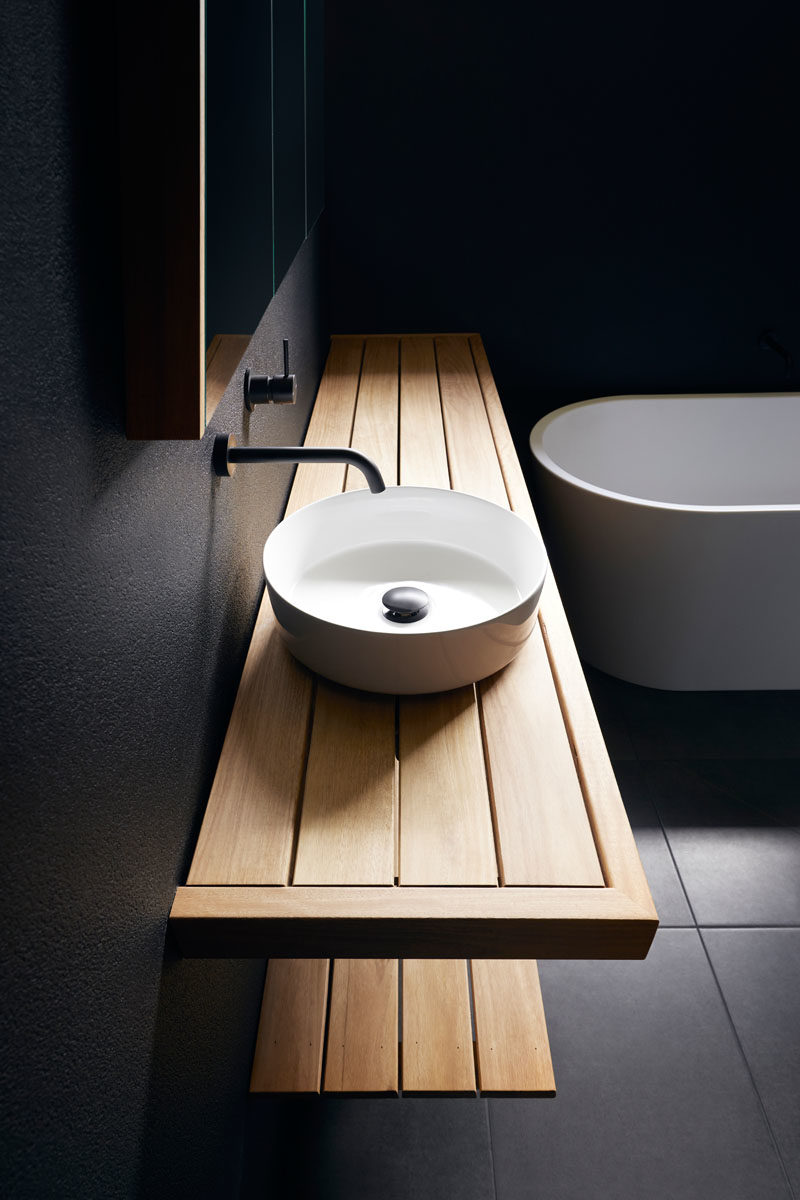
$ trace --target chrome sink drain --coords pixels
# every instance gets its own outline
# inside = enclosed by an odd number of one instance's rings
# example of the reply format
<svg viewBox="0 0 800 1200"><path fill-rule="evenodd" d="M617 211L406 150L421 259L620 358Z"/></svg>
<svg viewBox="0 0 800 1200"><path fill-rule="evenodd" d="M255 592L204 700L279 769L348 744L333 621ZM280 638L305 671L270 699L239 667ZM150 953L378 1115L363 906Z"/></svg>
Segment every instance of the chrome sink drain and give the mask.
<svg viewBox="0 0 800 1200"><path fill-rule="evenodd" d="M399 585L389 589L382 595L382 603L385 609L384 615L387 619L399 623L409 623L417 621L425 617L429 610L429 597L425 591L416 587L405 585Z"/></svg>

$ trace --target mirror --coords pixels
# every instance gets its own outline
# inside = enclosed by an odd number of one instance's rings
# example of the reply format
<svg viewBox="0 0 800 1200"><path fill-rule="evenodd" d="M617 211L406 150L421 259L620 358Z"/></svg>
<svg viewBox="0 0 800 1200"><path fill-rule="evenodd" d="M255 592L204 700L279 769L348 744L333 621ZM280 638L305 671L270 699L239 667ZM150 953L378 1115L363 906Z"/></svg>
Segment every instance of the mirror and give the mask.
<svg viewBox="0 0 800 1200"><path fill-rule="evenodd" d="M205 53L206 108L205 139L205 334L206 375L205 418L208 422L274 292L272 184L272 39L270 6L261 0L206 0Z"/></svg>
<svg viewBox="0 0 800 1200"><path fill-rule="evenodd" d="M323 0L219 0L162 6L150 0L135 7L118 3L126 336L127 437L132 438L200 438L265 310L323 207Z"/></svg>

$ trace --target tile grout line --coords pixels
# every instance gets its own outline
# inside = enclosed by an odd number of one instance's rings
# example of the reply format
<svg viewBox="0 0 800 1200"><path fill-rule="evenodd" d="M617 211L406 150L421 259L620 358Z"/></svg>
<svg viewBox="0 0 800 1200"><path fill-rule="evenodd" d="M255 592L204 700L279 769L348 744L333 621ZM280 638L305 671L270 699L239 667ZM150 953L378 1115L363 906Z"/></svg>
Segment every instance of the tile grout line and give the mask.
<svg viewBox="0 0 800 1200"><path fill-rule="evenodd" d="M698 926L697 933L721 1000L741 1056L746 1068L774 1149L790 1195L793 1200L798 1200L762 1097L746 1055L742 1041L733 1019L730 1009L712 960L703 933L703 928Z"/></svg>
<svg viewBox="0 0 800 1200"><path fill-rule="evenodd" d="M704 930L755 931L798 930L800 925L796 924L754 924L709 922L700 926L696 925L694 927ZM675 929L686 929L693 927L683 924L659 922L658 930Z"/></svg>
<svg viewBox="0 0 800 1200"><path fill-rule="evenodd" d="M652 806L691 917L741 1059L744 1065L790 1197L794 1200L798 1200L779 1145L739 1034L735 1024L719 978L713 964L704 935L704 928L751 929L786 928L798 928L794 926L701 926L698 922L696 913L678 865L674 851L656 801L653 797L645 772L642 776L647 797ZM640 768L646 768L647 764L655 761L684 763L697 757L677 754L660 756L656 759L642 756L632 731L627 711L616 706L617 715L621 717L622 727L634 756L632 761ZM744 805L769 817L754 805L749 805ZM664 926L659 928L691 928L686 926ZM793 826L782 826L776 821L778 827L793 829Z"/></svg>
<svg viewBox="0 0 800 1200"><path fill-rule="evenodd" d="M790 1196L793 1200L797 1199L784 1159L746 1053L708 949L703 933L703 929L698 922L695 910L682 877L674 852L657 804L650 791L649 787L645 781L646 792L654 810L679 882L687 903L691 917L729 1025L752 1088Z"/></svg>
<svg viewBox="0 0 800 1200"><path fill-rule="evenodd" d="M492 1178L493 1190L493 1200L498 1200L497 1181L494 1157L491 1113L488 1099L483 1099L485 1109L487 1126L489 1155Z"/></svg>

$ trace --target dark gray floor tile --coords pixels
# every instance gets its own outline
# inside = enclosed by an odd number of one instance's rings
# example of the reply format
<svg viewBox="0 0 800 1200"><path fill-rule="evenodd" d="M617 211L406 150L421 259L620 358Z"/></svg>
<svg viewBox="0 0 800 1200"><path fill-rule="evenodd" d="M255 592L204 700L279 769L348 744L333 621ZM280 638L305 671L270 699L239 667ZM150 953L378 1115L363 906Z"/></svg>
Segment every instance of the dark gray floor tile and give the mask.
<svg viewBox="0 0 800 1200"><path fill-rule="evenodd" d="M636 759L636 755L625 719L625 694L631 686L583 663L584 671L609 755L613 762Z"/></svg>
<svg viewBox="0 0 800 1200"><path fill-rule="evenodd" d="M752 763L741 773L742 787L737 789L735 773L730 772L722 788L719 773L709 763L683 762L656 762L644 764L649 793L664 826L677 867L698 925L800 925L800 839L794 827L781 825L761 809L737 797L750 795L757 769Z"/></svg>
<svg viewBox="0 0 800 1200"><path fill-rule="evenodd" d="M540 967L558 1090L555 1101L495 1100L489 1102L497 1200L714 1200L790 1200L791 1194L696 930L661 930L645 962L541 962Z"/></svg>
<svg viewBox="0 0 800 1200"><path fill-rule="evenodd" d="M638 759L693 758L769 759L797 757L800 743L800 692L669 692L631 686L619 696L627 728Z"/></svg>
<svg viewBox="0 0 800 1200"><path fill-rule="evenodd" d="M707 930L702 934L794 1189L800 1196L800 930Z"/></svg>
<svg viewBox="0 0 800 1200"><path fill-rule="evenodd" d="M270 1200L274 1197L290 1197L294 1200L449 1200L495 1200L485 1100L412 1098L367 1100L314 1098L282 1101L262 1099L251 1100L247 1135L242 1200Z"/></svg>
<svg viewBox="0 0 800 1200"><path fill-rule="evenodd" d="M771 822L800 830L800 758L773 760L695 760L687 763L687 768L706 800L706 805L714 821L724 818L725 806L731 802L755 810L752 819L757 825ZM735 824L751 818L736 811Z"/></svg>
<svg viewBox="0 0 800 1200"><path fill-rule="evenodd" d="M660 822L652 802L649 797L641 763L621 762L614 763L614 770L660 921L662 926L691 926L694 922Z"/></svg>

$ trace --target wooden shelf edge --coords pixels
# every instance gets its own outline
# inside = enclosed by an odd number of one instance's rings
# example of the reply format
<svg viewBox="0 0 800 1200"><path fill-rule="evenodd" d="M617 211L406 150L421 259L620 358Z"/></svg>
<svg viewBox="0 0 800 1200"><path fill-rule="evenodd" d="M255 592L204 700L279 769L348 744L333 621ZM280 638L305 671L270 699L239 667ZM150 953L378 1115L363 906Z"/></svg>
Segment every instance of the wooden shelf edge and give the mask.
<svg viewBox="0 0 800 1200"><path fill-rule="evenodd" d="M337 333L331 335L331 342L356 341L364 342L384 338L396 339L401 342L421 338L429 339L433 338L454 336L451 331L443 332L426 332L413 333L403 332L373 333L364 334L360 333ZM481 336L476 333L461 333L455 336L470 338Z"/></svg>
<svg viewBox="0 0 800 1200"><path fill-rule="evenodd" d="M324 888L182 887L178 889L168 924L180 950L185 957L350 957L537 959L556 958L638 959L645 958L659 924L650 911L615 889Z"/></svg>
<svg viewBox="0 0 800 1200"><path fill-rule="evenodd" d="M282 1090L250 1089L249 1096L254 1099L302 1099L317 1098L321 1101L358 1099L402 1101L403 1098L414 1099L425 1098L466 1100L503 1098L516 1099L556 1099L557 1089L539 1090L521 1089L516 1091L506 1090L478 1089L471 1091L421 1091L409 1090L387 1091L323 1091L295 1092Z"/></svg>

